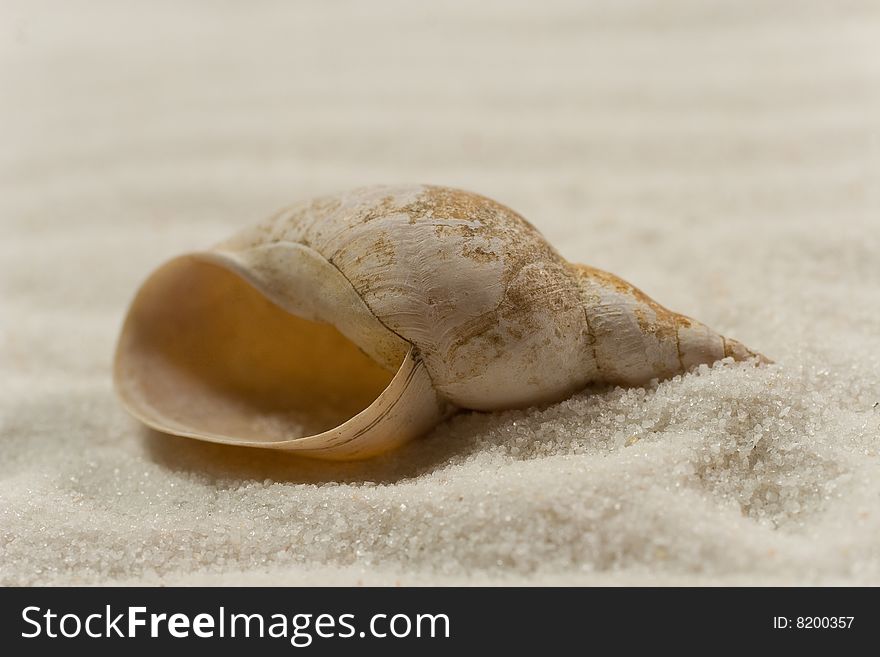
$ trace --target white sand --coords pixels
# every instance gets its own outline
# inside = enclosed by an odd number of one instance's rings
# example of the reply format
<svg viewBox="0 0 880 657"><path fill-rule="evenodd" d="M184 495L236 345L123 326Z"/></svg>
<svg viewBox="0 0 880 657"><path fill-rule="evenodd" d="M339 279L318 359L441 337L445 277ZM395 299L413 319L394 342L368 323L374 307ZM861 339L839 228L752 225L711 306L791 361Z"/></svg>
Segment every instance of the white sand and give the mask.
<svg viewBox="0 0 880 657"><path fill-rule="evenodd" d="M880 583L880 406L880 289L880 11L876 2L591 2L452 3L420 13L407 2L367 3L188 3L11 3L0 8L0 126L0 582L5 583L716 583ZM108 368L125 305L148 270L175 253L204 246L294 200L362 184L409 181L454 185L492 195L529 217L567 257L614 271L658 299L775 358L778 364L763 370L726 364L645 390L592 391L542 410L458 417L398 454L366 464L334 466L147 433L124 413L113 396Z"/></svg>

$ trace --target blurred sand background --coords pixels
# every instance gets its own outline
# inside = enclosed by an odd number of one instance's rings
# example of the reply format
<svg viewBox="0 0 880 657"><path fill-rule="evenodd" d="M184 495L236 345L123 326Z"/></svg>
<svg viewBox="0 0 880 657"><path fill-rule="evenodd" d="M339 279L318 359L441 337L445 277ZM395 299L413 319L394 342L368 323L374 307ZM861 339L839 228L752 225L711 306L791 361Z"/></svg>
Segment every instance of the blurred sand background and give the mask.
<svg viewBox="0 0 880 657"><path fill-rule="evenodd" d="M0 19L0 582L5 584L154 583L548 583L553 584L880 583L880 235L880 4L871 1L409 2L1 2ZM648 390L588 392L549 408L504 414L461 416L401 452L363 465L330 466L152 434L125 415L114 397L109 373L113 346L127 303L146 273L169 256L209 244L293 201L362 184L423 182L468 188L500 200L528 217L566 257L615 272L661 301L777 359L773 368L719 366Z"/></svg>

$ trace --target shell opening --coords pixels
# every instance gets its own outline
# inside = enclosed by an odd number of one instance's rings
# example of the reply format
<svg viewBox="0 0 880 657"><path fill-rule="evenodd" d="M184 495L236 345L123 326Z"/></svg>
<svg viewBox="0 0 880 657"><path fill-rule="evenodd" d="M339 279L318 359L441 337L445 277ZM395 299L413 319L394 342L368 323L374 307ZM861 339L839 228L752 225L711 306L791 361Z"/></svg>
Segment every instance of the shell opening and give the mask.
<svg viewBox="0 0 880 657"><path fill-rule="evenodd" d="M341 425L371 405L389 385L396 373L379 365L331 325L297 317L279 306L241 276L222 265L192 256L182 256L160 267L141 288L132 306L117 349L115 372L117 388L130 411L150 426L170 433L195 436L222 442L277 442L315 435Z"/></svg>

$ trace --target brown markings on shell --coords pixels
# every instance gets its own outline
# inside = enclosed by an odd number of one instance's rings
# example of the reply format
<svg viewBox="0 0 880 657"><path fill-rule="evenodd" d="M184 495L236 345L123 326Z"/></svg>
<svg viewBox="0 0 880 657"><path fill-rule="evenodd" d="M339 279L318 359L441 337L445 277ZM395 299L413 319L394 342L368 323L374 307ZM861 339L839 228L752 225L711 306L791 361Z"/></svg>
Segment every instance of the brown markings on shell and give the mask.
<svg viewBox="0 0 880 657"><path fill-rule="evenodd" d="M524 225L534 233L538 232L532 225L513 210L498 202L478 194L456 189L427 185L416 200L401 207L400 211L408 213L411 223L433 218L475 221L488 225L496 225L499 217L510 219Z"/></svg>
<svg viewBox="0 0 880 657"><path fill-rule="evenodd" d="M411 223L434 220L443 221L462 221L459 225L439 224L435 225L435 233L441 240L453 235L462 238L462 255L478 262L483 262L503 257L505 261L510 261L513 265L505 265L506 284L522 267L531 262L558 259L558 254L532 225L520 215L508 207L488 198L465 191L432 186L427 186L416 200L401 207L399 211L409 215ZM492 241L496 240L506 248L503 254L486 251L483 241ZM472 240L480 240L480 245L470 245ZM467 224L477 222L479 227Z"/></svg>
<svg viewBox="0 0 880 657"><path fill-rule="evenodd" d="M391 193L381 198L378 203L374 203L364 206L360 219L361 223L366 223L389 215L394 212L396 204L395 198Z"/></svg>
<svg viewBox="0 0 880 657"><path fill-rule="evenodd" d="M655 312L658 322L670 325L688 327L693 323L691 319L668 309L658 303L638 288L622 279L606 271L585 265L578 264L577 267L582 270L584 275L595 280L601 281L606 286L612 288L621 293L632 297L649 307ZM658 329L650 329L651 321L643 315L639 322L644 331L659 332ZM662 334L664 329L659 329ZM646 322L642 325L642 319Z"/></svg>
<svg viewBox="0 0 880 657"><path fill-rule="evenodd" d="M456 238L461 242L460 254L478 264L500 261L504 264L500 282L504 289L498 306L463 324L458 337L449 348L450 355L469 342L495 330L501 315L513 324L509 329L512 338L520 339L526 331L534 328L534 322L529 321L530 309L535 309L536 297L553 304L553 292L528 272L525 277L530 280L511 285L515 278L528 265L534 263L552 264L560 273L565 271L561 258L530 223L510 208L483 196L465 191L426 185L414 201L398 202L398 197L391 193L355 206L348 220L349 225L364 224L389 215L401 213L408 215L410 225L425 221L438 221L434 228L434 235L441 240ZM339 196L318 198L280 213L252 243L275 242L291 238L291 224L309 223L304 230L297 230L295 241L312 248L310 234L319 239L322 227L320 218L337 212L343 206ZM354 259L358 264L371 257L377 257L382 265L390 264L396 256L394 240L383 233L370 245L370 253L360 254ZM357 289L363 294L387 284L380 266L373 274L362 272L357 278ZM504 245L504 253L495 253L486 245L494 242ZM502 349L506 336L500 334L490 339ZM338 259L338 254L325 254L331 263Z"/></svg>
<svg viewBox="0 0 880 657"><path fill-rule="evenodd" d="M347 244L330 255L327 260L341 271L338 263L352 248L362 251L351 259L360 267L367 261L374 272L368 276L360 276L355 279L350 279L353 285L357 282L357 290L361 296L373 293L383 285L383 273L394 264L396 256L396 248L392 239L386 231L379 231L370 241L368 246L365 250L362 243Z"/></svg>
<svg viewBox="0 0 880 657"><path fill-rule="evenodd" d="M606 271L577 263L571 263L571 268L581 278L636 300L636 305L632 306L632 311L642 333L655 336L659 344L674 342L679 368L683 371L683 354L680 341L679 328L692 326L691 319L668 309L658 303L638 288L624 280ZM597 338L594 333L590 321L590 308L600 301L598 295L581 295L584 308L584 317L596 367L610 381L616 380L616 364L612 362L601 363L595 344ZM652 369L662 377L667 366L660 362L651 363Z"/></svg>
<svg viewBox="0 0 880 657"><path fill-rule="evenodd" d="M324 196L312 200L308 206L308 211L312 214L325 216L339 209L341 205L340 199L336 196Z"/></svg>
<svg viewBox="0 0 880 657"><path fill-rule="evenodd" d="M679 363L682 371L684 371L683 358L679 332L680 328L689 328L698 322L688 317L665 308L635 286L608 272L584 265L576 266L583 276L599 281L621 293L629 295L651 308L656 314L657 319L652 322L641 309L635 308L634 313L642 331L654 334L661 340L675 340ZM773 361L760 354L749 349L739 341L718 335L722 342L724 357L731 357L738 361L755 358L761 363L772 363Z"/></svg>
<svg viewBox="0 0 880 657"><path fill-rule="evenodd" d="M771 364L775 361L759 353L753 351L737 340L730 338L722 337L722 342L725 357L731 357L737 360L743 360L753 358L757 358L756 363Z"/></svg>
<svg viewBox="0 0 880 657"><path fill-rule="evenodd" d="M724 356L727 357L732 356L733 353L731 344L730 346L726 337L722 336L722 343Z"/></svg>
<svg viewBox="0 0 880 657"><path fill-rule="evenodd" d="M283 211L257 235L251 235L254 244L289 239L321 251L322 234L328 224L321 219L338 212L347 204L345 224L351 227L366 224L389 215L406 214L411 226L424 221L435 222L434 235L439 240L457 239L460 243L460 255L480 264L503 261L501 303L461 326L458 337L448 349L450 358L461 346L481 337L488 339L497 357L503 354L508 336L519 340L529 328L529 309L534 307L515 288L510 295L511 282L524 266L536 261L559 261L557 254L533 226L513 210L488 198L464 191L426 185L413 202L408 194L405 201L392 190L377 200L375 196L357 203L357 191L344 197L322 197ZM388 287L385 268L393 263L397 255L394 238L383 231L370 240L366 251L352 258L356 264L372 261L377 265L372 271L361 270L352 281L361 296L372 293L395 294L403 291ZM511 337L498 330L500 312L505 318L517 320L521 326L510 326ZM334 266L345 251L323 254ZM504 245L504 253L496 253L490 248L493 243ZM435 352L431 345L417 345L427 353ZM425 299L433 307L441 302Z"/></svg>
<svg viewBox="0 0 880 657"><path fill-rule="evenodd" d="M546 311L547 305L560 306L560 287L553 283L553 273L564 276L565 268L561 258L532 225L515 211L491 199L466 191L430 186L415 200L400 209L409 215L412 224L422 221L469 222L458 225L446 223L436 225L434 231L438 239L461 238L461 255L479 264L501 260L503 267L501 274L502 295L498 304L460 326L458 335L448 348L447 354L451 359L462 348L475 340L484 339L494 352L491 356L501 356L509 339L518 340L539 327L533 314ZM484 364L474 362L464 378L477 375L483 370ZM504 244L504 253L495 253L486 248L486 242ZM543 267L527 268L535 262Z"/></svg>
<svg viewBox="0 0 880 657"><path fill-rule="evenodd" d="M324 196L312 200L306 203L288 209L284 215L278 217L279 228L278 233L280 237L273 241L291 240L291 234L294 227L298 228L310 218L315 217L326 217L337 211L342 206L339 198L332 196ZM309 236L308 224L306 224L307 230L299 230L296 238L292 240L313 249L312 240ZM316 226L318 234L321 227Z"/></svg>
<svg viewBox="0 0 880 657"><path fill-rule="evenodd" d="M690 318L670 310L659 304L637 287L610 273L596 268L578 264L577 267L582 271L582 275L600 282L604 285L621 293L632 297L655 313L654 320L647 316L644 309L636 306L633 313L643 333L655 335L658 341L675 341L679 365L683 371L683 355L680 342L679 329L691 327L694 322Z"/></svg>
<svg viewBox="0 0 880 657"><path fill-rule="evenodd" d="M623 285L632 290L632 294L658 312L658 320L663 312L663 321L667 323L668 329L656 331L658 338L668 339L671 332L676 342L680 367L684 372L683 356L678 329L692 327L695 321L688 317L671 311L660 305L637 288L622 280L618 279ZM759 363L772 363L773 361L762 355L748 348L737 340L718 335L722 342L724 357L730 357L738 361L746 360L752 358L757 358ZM618 278L611 274L597 270L593 270L604 274L606 280L610 278ZM642 325L640 320L640 327L645 331L652 331L650 326Z"/></svg>
<svg viewBox="0 0 880 657"><path fill-rule="evenodd" d="M597 337L591 323L589 316L589 310L585 304L583 307L584 323L584 327L587 337L587 344L590 348L594 363L597 373L603 370L598 357L597 342Z"/></svg>

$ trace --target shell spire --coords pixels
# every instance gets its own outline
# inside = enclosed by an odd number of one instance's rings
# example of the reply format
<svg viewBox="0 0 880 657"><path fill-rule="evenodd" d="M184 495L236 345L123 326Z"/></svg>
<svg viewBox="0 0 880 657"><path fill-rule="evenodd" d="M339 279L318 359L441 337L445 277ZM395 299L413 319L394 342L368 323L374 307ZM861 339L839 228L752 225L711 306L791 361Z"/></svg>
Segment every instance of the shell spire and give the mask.
<svg viewBox="0 0 880 657"><path fill-rule="evenodd" d="M147 279L132 303L117 348L114 381L127 410L150 426L164 432L218 442L299 451L305 455L338 459L364 458L380 453L424 433L456 409L497 410L560 400L593 382L639 385L725 358L767 360L698 322L663 308L636 288L610 273L565 261L531 224L507 207L478 195L439 186L369 187L298 204L206 251L181 256L162 266Z"/></svg>
<svg viewBox="0 0 880 657"><path fill-rule="evenodd" d="M656 302L639 289L610 273L583 265L574 265L579 275L581 288L584 292L585 323L588 328L597 380L620 385L641 385L653 378L665 379L687 371L700 364L710 364L727 357L740 361L755 359L763 363L770 363L769 359L748 349L738 341L722 336L701 322L667 309Z"/></svg>

